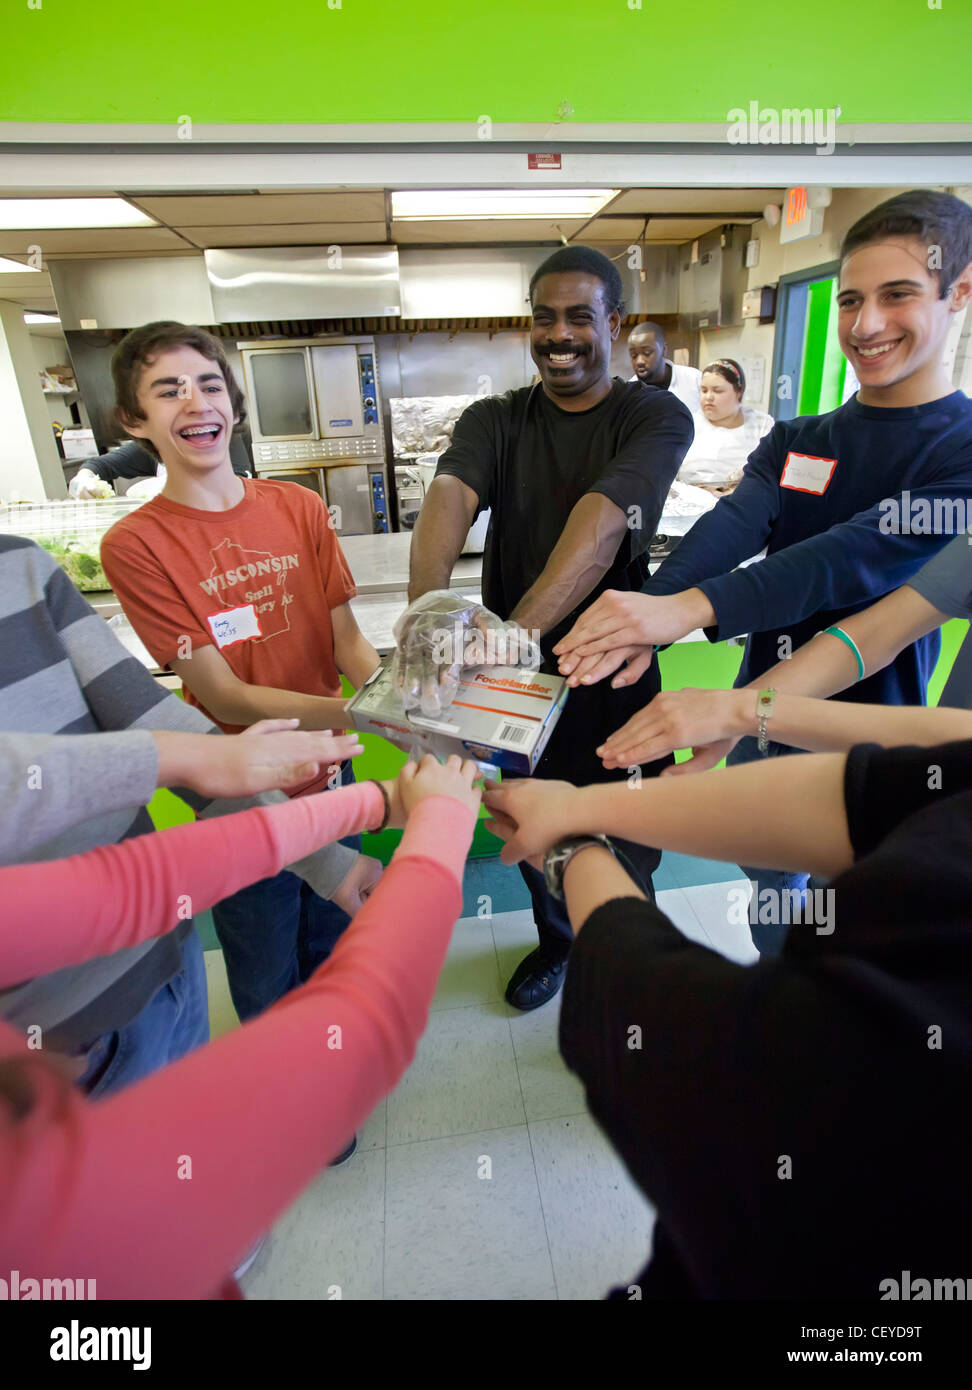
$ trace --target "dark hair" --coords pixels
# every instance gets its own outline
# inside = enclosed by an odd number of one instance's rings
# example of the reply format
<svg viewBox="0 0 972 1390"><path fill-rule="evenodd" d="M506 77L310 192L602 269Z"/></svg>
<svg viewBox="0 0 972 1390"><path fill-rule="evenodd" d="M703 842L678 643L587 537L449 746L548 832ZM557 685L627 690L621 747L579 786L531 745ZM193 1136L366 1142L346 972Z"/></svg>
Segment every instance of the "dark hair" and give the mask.
<svg viewBox="0 0 972 1390"><path fill-rule="evenodd" d="M744 373L739 363L732 359L718 359L702 369L701 375L708 373L714 373L719 375L738 391L741 400L746 385Z"/></svg>
<svg viewBox="0 0 972 1390"><path fill-rule="evenodd" d="M654 335L658 349L663 350L666 344L666 340L664 331L660 325L652 321L644 321L635 325L630 331L628 337L629 342L632 337L636 335L641 335L650 332Z"/></svg>
<svg viewBox="0 0 972 1390"><path fill-rule="evenodd" d="M529 285L529 299L532 306L536 284L541 278L549 274L580 273L591 275L599 279L603 287L603 300L608 313L616 311L623 315L624 308L622 280L617 268L607 256L593 248L578 245L562 247L550 255L534 272Z"/></svg>
<svg viewBox="0 0 972 1390"><path fill-rule="evenodd" d="M139 421L147 418L138 403L137 389L141 371L161 353L177 347L190 347L218 365L225 381L234 415L241 426L246 418L245 398L230 368L219 340L203 328L174 321L156 321L131 330L119 343L111 358L111 371L115 388L115 416L121 426L130 434L125 420ZM160 457L152 440L139 438L138 443L155 457Z"/></svg>
<svg viewBox="0 0 972 1390"><path fill-rule="evenodd" d="M945 298L955 280L972 260L972 207L956 196L942 192L919 189L908 191L883 202L859 219L845 235L840 252L841 263L858 248L894 236L916 237L929 250L938 249L939 266L928 265L929 273L938 275L941 298Z"/></svg>

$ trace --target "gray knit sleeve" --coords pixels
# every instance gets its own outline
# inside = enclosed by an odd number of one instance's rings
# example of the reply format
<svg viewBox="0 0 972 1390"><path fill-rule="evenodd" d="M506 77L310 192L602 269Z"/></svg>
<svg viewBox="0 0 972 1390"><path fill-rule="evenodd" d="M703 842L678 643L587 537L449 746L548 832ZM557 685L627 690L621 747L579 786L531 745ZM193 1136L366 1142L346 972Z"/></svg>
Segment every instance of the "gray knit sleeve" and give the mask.
<svg viewBox="0 0 972 1390"><path fill-rule="evenodd" d="M89 818L110 812L143 806L153 795L157 779L157 753L154 741L148 732L67 735L35 733L0 733L0 851L0 863L8 864L25 861L36 847L48 843L65 830Z"/></svg>

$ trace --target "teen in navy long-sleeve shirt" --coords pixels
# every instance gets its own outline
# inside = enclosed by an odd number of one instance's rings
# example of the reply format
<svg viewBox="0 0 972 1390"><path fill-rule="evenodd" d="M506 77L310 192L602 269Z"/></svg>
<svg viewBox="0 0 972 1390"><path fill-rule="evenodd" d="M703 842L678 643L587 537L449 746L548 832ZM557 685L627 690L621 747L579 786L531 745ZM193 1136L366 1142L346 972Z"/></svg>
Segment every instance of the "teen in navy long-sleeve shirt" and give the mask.
<svg viewBox="0 0 972 1390"><path fill-rule="evenodd" d="M746 685L784 656L779 639L789 637L792 652L818 632L908 581L950 537L925 531L922 498L930 501L932 519L957 515L972 514L972 401L958 391L929 404L893 409L864 406L853 398L831 413L778 423L751 455L739 487L696 523L687 537L644 588L646 594L673 594L697 587L711 603L717 622L705 632L714 641L750 632L737 684ZM905 649L893 663L844 692L844 697L874 703L924 703L926 687L940 653L938 630ZM790 484L793 455L836 461L824 490L818 493ZM893 534L889 525L902 514L920 534ZM733 568L767 546L763 561L737 570ZM805 469L796 473L797 483L820 482ZM956 510L941 504L955 500Z"/></svg>

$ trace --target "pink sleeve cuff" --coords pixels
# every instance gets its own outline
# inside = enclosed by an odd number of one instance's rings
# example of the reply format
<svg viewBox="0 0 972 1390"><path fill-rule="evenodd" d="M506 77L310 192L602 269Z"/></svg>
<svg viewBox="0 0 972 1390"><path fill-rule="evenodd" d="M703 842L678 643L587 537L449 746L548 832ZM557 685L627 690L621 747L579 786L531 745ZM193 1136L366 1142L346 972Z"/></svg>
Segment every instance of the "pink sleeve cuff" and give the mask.
<svg viewBox="0 0 972 1390"><path fill-rule="evenodd" d="M454 798L447 796L436 796L423 799L408 818L402 841L395 855L396 859L406 856L417 856L430 858L449 870L461 885L466 857L474 830L477 813Z"/></svg>

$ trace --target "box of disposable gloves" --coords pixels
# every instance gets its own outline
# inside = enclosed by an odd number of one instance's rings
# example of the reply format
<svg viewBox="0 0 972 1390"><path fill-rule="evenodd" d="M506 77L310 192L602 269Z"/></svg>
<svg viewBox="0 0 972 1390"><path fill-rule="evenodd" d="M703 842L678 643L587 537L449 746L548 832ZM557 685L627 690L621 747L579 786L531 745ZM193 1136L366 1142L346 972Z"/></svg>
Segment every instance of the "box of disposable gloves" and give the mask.
<svg viewBox="0 0 972 1390"><path fill-rule="evenodd" d="M431 752L442 758L453 754L520 776L532 774L560 716L568 694L564 678L524 667L495 665L465 668L460 672L454 699L436 716L430 717L413 708L407 715L393 676L392 660L387 658L351 701L348 710L351 723L357 731L374 733L420 754Z"/></svg>

